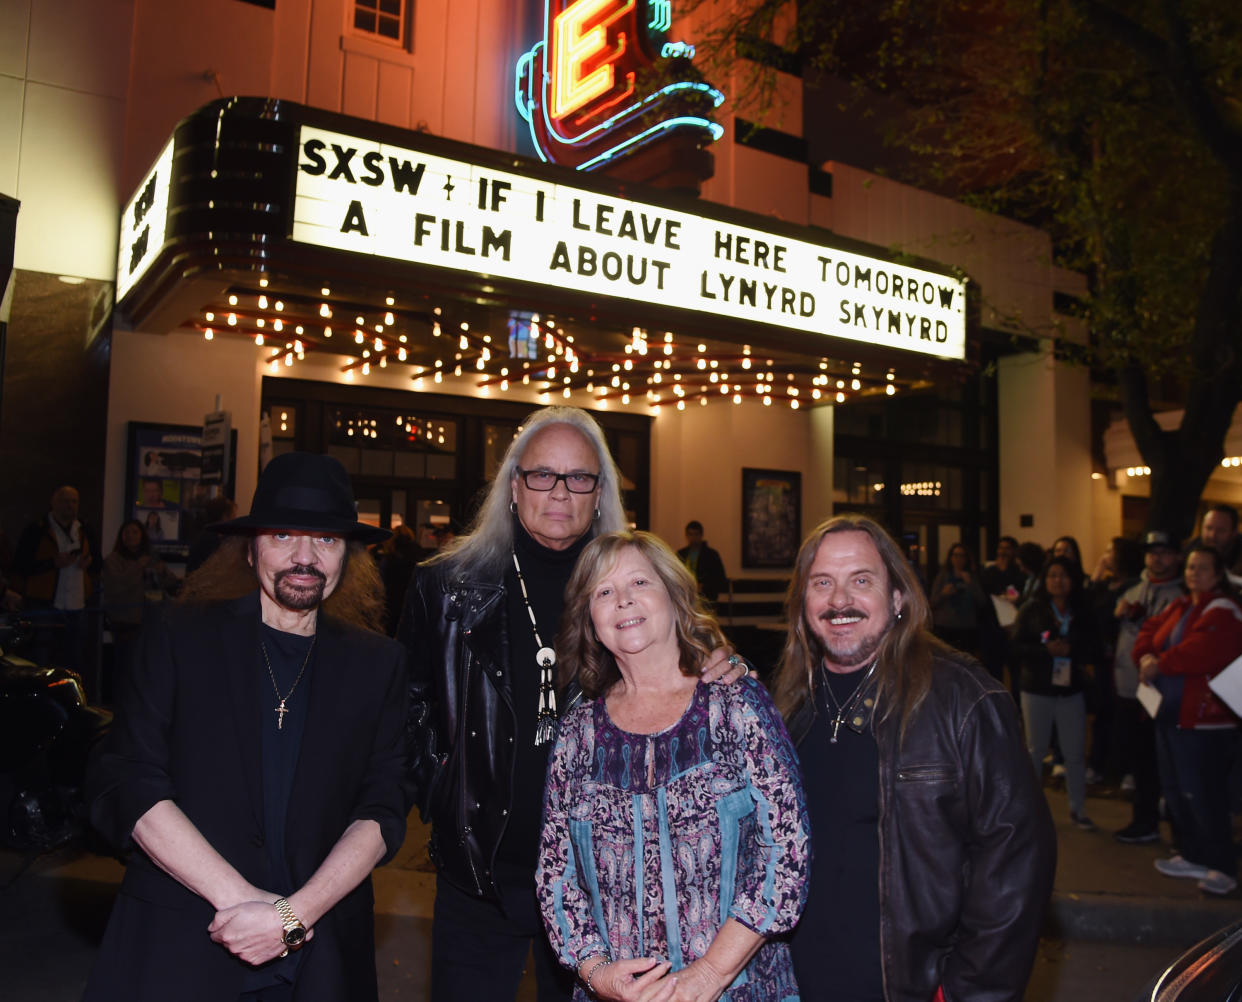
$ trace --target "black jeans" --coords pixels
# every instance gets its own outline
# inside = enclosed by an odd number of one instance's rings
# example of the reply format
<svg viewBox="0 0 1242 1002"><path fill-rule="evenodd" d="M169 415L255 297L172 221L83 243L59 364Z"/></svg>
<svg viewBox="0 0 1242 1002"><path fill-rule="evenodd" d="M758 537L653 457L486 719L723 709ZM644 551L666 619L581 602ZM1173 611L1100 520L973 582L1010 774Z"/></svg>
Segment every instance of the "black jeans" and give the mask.
<svg viewBox="0 0 1242 1002"><path fill-rule="evenodd" d="M561 966L547 940L534 891L534 875L519 872L503 875L497 870L502 905L464 893L442 877L437 877L432 939L431 1002L460 1002L473 999L501 1002L515 998L532 945L539 1002L567 1002L572 996L576 974Z"/></svg>
<svg viewBox="0 0 1242 1002"><path fill-rule="evenodd" d="M1117 697L1113 738L1114 754L1111 769L1122 774L1128 773L1133 776L1135 785L1132 800L1132 823L1155 830L1159 824L1160 781L1157 763L1155 723L1136 698Z"/></svg>

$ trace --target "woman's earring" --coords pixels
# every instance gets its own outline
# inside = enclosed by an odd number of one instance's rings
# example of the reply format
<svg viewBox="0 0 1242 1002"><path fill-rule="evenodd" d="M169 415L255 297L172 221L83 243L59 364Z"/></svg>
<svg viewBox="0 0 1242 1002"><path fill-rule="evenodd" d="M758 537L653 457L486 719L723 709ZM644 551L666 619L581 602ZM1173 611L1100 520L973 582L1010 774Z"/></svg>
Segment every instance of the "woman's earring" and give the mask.
<svg viewBox="0 0 1242 1002"><path fill-rule="evenodd" d="M518 511L518 508L515 500L511 500L509 507L510 513L516 515Z"/></svg>
<svg viewBox="0 0 1242 1002"><path fill-rule="evenodd" d="M598 521L601 516L600 508L597 505L594 510L593 516L594 520Z"/></svg>

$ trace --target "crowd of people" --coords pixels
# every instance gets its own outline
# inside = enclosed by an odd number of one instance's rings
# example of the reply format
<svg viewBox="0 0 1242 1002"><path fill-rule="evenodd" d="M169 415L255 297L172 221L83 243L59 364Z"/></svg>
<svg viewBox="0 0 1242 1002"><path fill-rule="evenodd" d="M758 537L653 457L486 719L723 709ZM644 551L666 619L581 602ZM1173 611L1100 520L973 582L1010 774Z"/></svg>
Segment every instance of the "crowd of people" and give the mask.
<svg viewBox="0 0 1242 1002"><path fill-rule="evenodd" d="M842 514L820 523L800 545L786 599L787 629L781 660L764 681L726 637L704 592L719 588L718 557L692 521L684 551L627 527L618 470L590 413L559 405L533 413L513 440L471 526L434 550L359 521L347 472L330 456L283 453L264 468L247 515L217 522L215 551L138 630L129 667L118 679L115 726L94 757L86 793L94 826L130 857L86 999L375 999L372 871L400 848L412 808L428 823L436 880L431 949L431 998L513 999L532 948L538 998L640 1002L1022 999L1055 871L1056 835L1040 781L1048 753L1060 756L1075 824L1089 829L1085 800L1095 769L1133 777L1135 819L1122 841L1147 841L1163 790L1177 850L1161 871L1225 894L1234 880L1227 780L1235 720L1206 682L1242 650L1242 616L1227 573L1231 537L1213 535L1230 511L1214 508L1185 559L1168 533L1149 532L1141 547L1116 539L1089 577L1071 537L1044 548L1003 538L994 562L981 569L959 543L928 590L898 544L871 518ZM117 596L163 580L137 523L125 524L110 558Z"/></svg>
<svg viewBox="0 0 1242 1002"><path fill-rule="evenodd" d="M1231 894L1237 887L1230 813L1239 803L1242 757L1235 714L1210 688L1207 681L1242 656L1242 545L1236 509L1222 503L1206 510L1197 536L1184 544L1165 529L1148 531L1141 542L1123 537L1112 538L1088 575L1075 538L1063 535L1048 548L1002 536L994 560L979 572L967 547L955 543L930 590L936 634L953 646L977 656L999 680L1007 674L1022 711L1026 741L1037 776L1064 777L1072 823L1087 831L1097 828L1086 812L1086 792L1095 786L1113 786L1131 796L1132 821L1113 835L1122 844L1158 842L1162 801L1176 854L1155 864L1166 875L1194 879L1206 893Z"/></svg>

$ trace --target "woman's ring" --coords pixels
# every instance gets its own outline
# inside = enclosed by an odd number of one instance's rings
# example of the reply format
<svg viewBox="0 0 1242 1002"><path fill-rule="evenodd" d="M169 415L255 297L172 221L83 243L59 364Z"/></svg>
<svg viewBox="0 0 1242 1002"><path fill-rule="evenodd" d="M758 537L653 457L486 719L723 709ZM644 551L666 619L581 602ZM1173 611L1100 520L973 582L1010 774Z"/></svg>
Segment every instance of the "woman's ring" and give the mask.
<svg viewBox="0 0 1242 1002"><path fill-rule="evenodd" d="M727 659L730 666L735 668L739 665L740 661L739 657L735 653Z"/></svg>

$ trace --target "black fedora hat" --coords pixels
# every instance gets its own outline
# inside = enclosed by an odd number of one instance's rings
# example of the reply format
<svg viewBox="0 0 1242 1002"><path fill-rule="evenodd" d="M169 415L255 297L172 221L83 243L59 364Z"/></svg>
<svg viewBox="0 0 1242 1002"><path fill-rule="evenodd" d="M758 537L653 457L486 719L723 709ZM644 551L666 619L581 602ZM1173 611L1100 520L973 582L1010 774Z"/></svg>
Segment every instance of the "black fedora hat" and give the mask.
<svg viewBox="0 0 1242 1002"><path fill-rule="evenodd" d="M265 529L277 529L330 532L365 542L381 541L390 535L390 531L358 522L355 501L348 473L339 461L329 456L300 452L289 452L274 457L261 472L249 515L214 524L208 528L225 533Z"/></svg>

